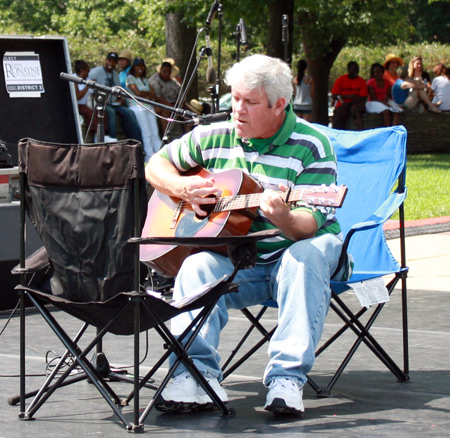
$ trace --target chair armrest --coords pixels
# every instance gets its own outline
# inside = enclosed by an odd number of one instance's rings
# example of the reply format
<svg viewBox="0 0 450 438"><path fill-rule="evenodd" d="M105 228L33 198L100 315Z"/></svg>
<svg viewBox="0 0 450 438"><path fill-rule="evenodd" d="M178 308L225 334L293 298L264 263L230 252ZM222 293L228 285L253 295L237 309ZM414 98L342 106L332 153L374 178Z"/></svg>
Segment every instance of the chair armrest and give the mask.
<svg viewBox="0 0 450 438"><path fill-rule="evenodd" d="M184 237L185 236L177 237L135 237L128 239L128 243L137 244L177 245L178 246L205 247L215 247L248 243L273 237L278 236L281 232L275 229L268 229L240 236L221 236L199 237L194 236Z"/></svg>
<svg viewBox="0 0 450 438"><path fill-rule="evenodd" d="M362 231L377 227L383 224L389 219L405 200L407 192L406 189L401 193L393 192L373 214L364 221L353 225L345 237L344 243L337 267L331 278L338 276L338 275L348 261L348 256L347 252L350 241L353 234L358 231Z"/></svg>
<svg viewBox="0 0 450 438"><path fill-rule="evenodd" d="M404 201L406 197L406 190L401 193L393 192L373 214L364 221L353 225L351 229L353 232L373 228L383 224L385 222L391 217Z"/></svg>
<svg viewBox="0 0 450 438"><path fill-rule="evenodd" d="M25 263L25 268L20 268L20 265L16 265L12 270L12 274L30 274L41 271L42 269L47 268L50 264L47 252L44 246L41 247L33 253L33 254L26 258Z"/></svg>

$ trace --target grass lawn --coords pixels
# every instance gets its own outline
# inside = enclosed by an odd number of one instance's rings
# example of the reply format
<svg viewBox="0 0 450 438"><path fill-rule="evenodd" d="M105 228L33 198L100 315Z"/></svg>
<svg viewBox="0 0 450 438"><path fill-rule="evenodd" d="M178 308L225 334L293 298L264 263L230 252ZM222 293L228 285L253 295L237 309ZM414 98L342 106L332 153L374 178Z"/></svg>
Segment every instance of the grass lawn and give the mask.
<svg viewBox="0 0 450 438"><path fill-rule="evenodd" d="M406 184L408 191L407 197L405 203L405 219L410 220L421 219L445 216L450 216L450 154L420 154L418 155L408 155L407 160Z"/></svg>

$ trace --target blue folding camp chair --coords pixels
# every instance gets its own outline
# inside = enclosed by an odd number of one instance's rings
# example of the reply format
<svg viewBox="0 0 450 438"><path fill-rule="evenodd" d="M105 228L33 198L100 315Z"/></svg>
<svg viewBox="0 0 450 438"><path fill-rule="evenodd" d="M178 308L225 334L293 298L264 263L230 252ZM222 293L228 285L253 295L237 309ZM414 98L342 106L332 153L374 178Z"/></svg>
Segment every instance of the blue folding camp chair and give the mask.
<svg viewBox="0 0 450 438"><path fill-rule="evenodd" d="M335 149L338 161L338 183L348 186L348 193L342 208L338 209L337 213L345 238L345 242L338 271L345 265L347 252L353 256L354 262L353 273L349 281L331 281L332 291L331 307L345 324L316 351L316 357L324 351L344 333L350 328L356 335L357 339L326 387L319 387L310 377L308 381L319 396L327 396L362 342L373 352L400 381L407 381L409 370L407 320L407 298L406 279L408 270L406 266L405 245L404 216L403 204L406 196L405 180L406 162L406 129L402 126L398 126L362 131L344 131L318 126L324 132L328 135ZM390 296L397 284L401 282L401 310L403 343L403 369L401 369L381 346L369 331L383 308L384 303L371 307L372 315L363 323L360 318L370 309L363 307L355 314L341 299L340 294L358 283L372 281L388 275L393 276L385 287ZM252 324L250 328L223 364L224 379L246 360L270 338L275 328L268 332L261 324L261 319L268 306L275 306L274 301L264 305L257 315L253 315L247 308L242 310ZM390 251L385 239L383 225L397 210L399 214L399 233L401 260L397 261ZM235 356L255 327L264 337L240 359L236 361Z"/></svg>

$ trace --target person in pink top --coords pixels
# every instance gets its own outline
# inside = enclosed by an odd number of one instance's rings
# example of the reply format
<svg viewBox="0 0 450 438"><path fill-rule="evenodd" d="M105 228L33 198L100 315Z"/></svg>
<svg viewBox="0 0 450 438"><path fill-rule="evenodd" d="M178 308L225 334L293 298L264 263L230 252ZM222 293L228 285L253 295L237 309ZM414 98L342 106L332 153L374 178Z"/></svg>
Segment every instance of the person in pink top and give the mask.
<svg viewBox="0 0 450 438"><path fill-rule="evenodd" d="M369 113L381 113L383 118L383 123L385 127L399 124L399 112L401 111L398 105L391 106L390 102L392 101L391 90L391 86L387 79L384 78L385 69L381 64L376 63L371 66L371 76L367 83L368 93L369 97L366 103L366 111Z"/></svg>

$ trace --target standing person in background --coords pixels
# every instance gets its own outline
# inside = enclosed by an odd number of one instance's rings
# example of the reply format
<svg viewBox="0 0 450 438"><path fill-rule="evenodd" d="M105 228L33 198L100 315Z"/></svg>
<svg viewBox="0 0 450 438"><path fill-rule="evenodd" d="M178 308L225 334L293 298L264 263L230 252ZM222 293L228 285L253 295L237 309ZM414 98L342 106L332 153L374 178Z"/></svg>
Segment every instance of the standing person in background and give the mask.
<svg viewBox="0 0 450 438"><path fill-rule="evenodd" d="M116 115L118 115L126 138L134 139L142 142L142 135L134 113L128 108L125 99L110 95L106 104L105 109L108 120L109 133L111 137L117 138ZM115 71L118 60L118 54L115 52L109 52L105 59L104 65L93 68L89 73L89 79L93 80L103 85L110 87L120 86L119 74Z"/></svg>
<svg viewBox="0 0 450 438"><path fill-rule="evenodd" d="M349 116L354 118L358 130L364 130L362 115L365 109L365 104L368 94L366 82L363 78L359 76L359 65L354 61L350 61L347 65L347 74L338 77L332 88L332 96L335 106L332 118L332 126L336 129L346 129L346 123Z"/></svg>
<svg viewBox="0 0 450 438"><path fill-rule="evenodd" d="M395 82L398 78L398 72L397 74L398 67L404 65L403 59L391 53L386 56L385 61L383 65L385 69L384 73L383 78L386 79L391 87Z"/></svg>
<svg viewBox="0 0 450 438"><path fill-rule="evenodd" d="M304 119L310 123L312 120L312 99L311 90L312 78L306 73L307 65L306 60L300 59L297 64L297 74L293 81L294 90L293 109L297 116Z"/></svg>
<svg viewBox="0 0 450 438"><path fill-rule="evenodd" d="M450 111L450 70L444 64L440 63L435 66L433 70L435 77L432 82L431 86L432 92L432 103L439 107L440 110L445 111Z"/></svg>
<svg viewBox="0 0 450 438"><path fill-rule="evenodd" d="M131 99L127 99L129 107L135 114L141 129L145 155L145 163L147 163L151 156L159 150L161 143L159 135L157 122L153 107L149 105L142 106ZM141 58L136 58L133 62L132 66L126 80L126 85L130 92L135 95L150 100L154 100L156 96L155 92L146 77L146 68L145 61Z"/></svg>
<svg viewBox="0 0 450 438"><path fill-rule="evenodd" d="M130 51L128 50L123 50L123 51L119 53L118 61L120 86L121 85L124 89L126 86L126 79L132 66L131 64L132 62L132 56Z"/></svg>
<svg viewBox="0 0 450 438"><path fill-rule="evenodd" d="M374 63L371 67L371 71L370 78L367 82L368 94L368 100L366 103L366 111L369 113L381 113L383 118L383 125L386 127L399 124L399 113L400 109L391 107L389 102L391 98L391 87L389 84L388 80L384 79L384 67L378 63Z"/></svg>

